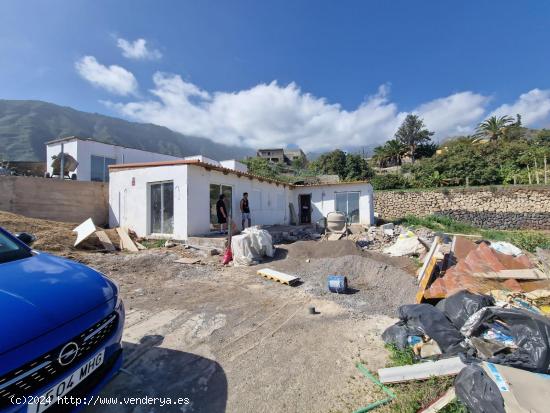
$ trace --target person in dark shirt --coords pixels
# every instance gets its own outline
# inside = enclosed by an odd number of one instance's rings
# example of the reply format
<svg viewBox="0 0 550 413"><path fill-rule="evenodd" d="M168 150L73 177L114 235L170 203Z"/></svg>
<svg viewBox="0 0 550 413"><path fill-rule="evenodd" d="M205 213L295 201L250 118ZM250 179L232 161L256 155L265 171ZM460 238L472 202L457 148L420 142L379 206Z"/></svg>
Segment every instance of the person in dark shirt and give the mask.
<svg viewBox="0 0 550 413"><path fill-rule="evenodd" d="M225 232L227 227L227 210L224 199L225 199L225 195L224 194L220 194L219 198L216 204L216 212L219 225L220 223L220 228L222 232Z"/></svg>
<svg viewBox="0 0 550 413"><path fill-rule="evenodd" d="M249 203L248 197L248 193L246 191L244 194L243 192L243 197L240 202L240 208L242 216L242 228L245 229L245 221L249 222L248 223L248 227L252 226L251 225L251 219Z"/></svg>

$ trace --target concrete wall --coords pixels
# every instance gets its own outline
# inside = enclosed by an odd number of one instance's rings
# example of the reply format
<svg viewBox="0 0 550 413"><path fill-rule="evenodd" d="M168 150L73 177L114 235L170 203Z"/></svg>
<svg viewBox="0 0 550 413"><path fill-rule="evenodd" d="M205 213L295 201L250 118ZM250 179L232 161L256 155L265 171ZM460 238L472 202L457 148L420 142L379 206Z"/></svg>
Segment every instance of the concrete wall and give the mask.
<svg viewBox="0 0 550 413"><path fill-rule="evenodd" d="M150 236L149 185L153 183L172 181L174 185L174 233L169 236L181 240L187 239L187 165L182 165L119 170L112 172L109 187L109 227L125 226L135 231L138 236Z"/></svg>
<svg viewBox="0 0 550 413"><path fill-rule="evenodd" d="M108 184L93 182L84 182L34 177L8 176L0 176L0 210L11 212L30 217L47 219L65 222L80 223L91 216L97 226L108 224Z"/></svg>
<svg viewBox="0 0 550 413"><path fill-rule="evenodd" d="M479 226L500 229L550 229L550 187L538 186L510 186L506 187L486 187L423 191L376 191L375 196L375 210L382 219L400 218L409 215L424 216L434 214L438 214L450 217Z"/></svg>
<svg viewBox="0 0 550 413"><path fill-rule="evenodd" d="M91 155L110 157L116 159L116 164L163 161L182 159L173 156L113 145L92 141L76 139L68 142L64 142L64 151L72 156L77 160L79 164L75 172L79 181L90 181L91 177ZM61 150L61 142L47 145L47 162L48 172L52 173L51 162L51 156L59 154Z"/></svg>
<svg viewBox="0 0 550 413"><path fill-rule="evenodd" d="M312 194L312 223L317 221L329 213L335 211L335 193L349 191L360 192L359 207L360 223L364 225L374 225L373 190L371 184L342 184L336 185L310 186L298 187L292 190L292 201L299 220L299 194Z"/></svg>

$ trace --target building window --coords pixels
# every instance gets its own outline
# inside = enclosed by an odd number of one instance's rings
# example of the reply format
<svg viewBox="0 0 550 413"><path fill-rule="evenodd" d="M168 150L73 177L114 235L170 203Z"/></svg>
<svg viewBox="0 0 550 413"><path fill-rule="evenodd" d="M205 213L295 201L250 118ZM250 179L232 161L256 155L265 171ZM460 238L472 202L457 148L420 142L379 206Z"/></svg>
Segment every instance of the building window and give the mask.
<svg viewBox="0 0 550 413"><path fill-rule="evenodd" d="M116 163L116 159L103 156L99 156L91 155L91 181L105 182L109 182L109 173L108 166Z"/></svg>
<svg viewBox="0 0 550 413"><path fill-rule="evenodd" d="M150 232L154 234L173 234L174 208L174 187L173 182L167 182L150 184L150 203Z"/></svg>
<svg viewBox="0 0 550 413"><path fill-rule="evenodd" d="M336 200L336 211L345 213L347 218L347 223L355 224L360 222L360 211L359 204L360 192L353 192L336 192L335 196Z"/></svg>

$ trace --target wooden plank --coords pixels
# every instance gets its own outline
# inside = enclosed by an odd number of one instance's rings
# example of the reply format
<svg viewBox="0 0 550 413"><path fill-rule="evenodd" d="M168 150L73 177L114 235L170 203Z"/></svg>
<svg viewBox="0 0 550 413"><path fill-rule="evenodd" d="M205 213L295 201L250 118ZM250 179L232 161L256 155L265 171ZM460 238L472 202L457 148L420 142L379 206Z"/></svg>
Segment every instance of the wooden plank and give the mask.
<svg viewBox="0 0 550 413"><path fill-rule="evenodd" d="M100 230L95 232L104 248L109 251L116 251L116 249L114 245L110 239L105 231Z"/></svg>
<svg viewBox="0 0 550 413"><path fill-rule="evenodd" d="M450 403L456 398L456 395L454 387L450 387L445 393L426 408L420 411L419 413L436 413L438 412Z"/></svg>
<svg viewBox="0 0 550 413"><path fill-rule="evenodd" d="M549 278L549 276L540 270L536 269L507 269L494 272L473 273L472 275L476 277L491 279L506 279L529 280L545 280Z"/></svg>
<svg viewBox="0 0 550 413"><path fill-rule="evenodd" d="M425 271L419 285L416 296L416 303L420 303L423 301L425 292L431 279L437 264L437 256L436 252L439 250L439 246L437 246L436 251L432 255Z"/></svg>
<svg viewBox="0 0 550 413"><path fill-rule="evenodd" d="M452 358L444 359L411 365L388 368L383 368L378 370L378 373L381 383L395 383L413 380L420 380L427 379L433 376L448 376L458 374L466 365L461 361L459 357L454 357Z"/></svg>
<svg viewBox="0 0 550 413"><path fill-rule="evenodd" d="M292 202L289 203L290 217L290 221L291 225L297 225L298 221L295 209L294 210L294 206Z"/></svg>
<svg viewBox="0 0 550 413"><path fill-rule="evenodd" d="M145 250L148 248L146 247L142 244L136 241L134 241L134 243L140 251L141 250Z"/></svg>
<svg viewBox="0 0 550 413"><path fill-rule="evenodd" d="M258 274L268 279L279 282L283 284L289 285L293 285L299 282L299 277L294 276L274 270L273 269L265 268L266 269L261 269L257 271Z"/></svg>
<svg viewBox="0 0 550 413"><path fill-rule="evenodd" d="M434 255L437 248L439 246L440 238L439 236L435 236L429 251L428 252L424 259L423 265L420 270L419 273L417 280L420 282L424 276L428 267L430 264L431 259Z"/></svg>
<svg viewBox="0 0 550 413"><path fill-rule="evenodd" d="M128 234L126 228L116 227L116 231L120 237L121 249L125 249L133 252L137 252L139 251L137 247L131 239Z"/></svg>

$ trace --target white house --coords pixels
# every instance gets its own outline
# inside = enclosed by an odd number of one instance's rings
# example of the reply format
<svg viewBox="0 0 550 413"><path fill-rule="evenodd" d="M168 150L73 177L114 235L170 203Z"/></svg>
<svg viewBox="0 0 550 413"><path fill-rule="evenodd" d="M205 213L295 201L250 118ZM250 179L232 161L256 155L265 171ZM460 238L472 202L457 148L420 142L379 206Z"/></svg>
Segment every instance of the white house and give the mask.
<svg viewBox="0 0 550 413"><path fill-rule="evenodd" d="M186 159L173 161L111 165L109 191L110 213L110 227L125 226L135 231L138 236L167 237L183 240L190 236L204 235L218 228L215 207L220 194L225 194L228 210L233 219L240 225L239 203L244 192L248 192L253 225L289 224L291 220L289 204L292 203L300 223L313 223L335 210L346 212L351 222L366 225L374 225L373 191L371 185L366 182L345 183L298 186L253 175L247 172L228 168L198 159Z"/></svg>
<svg viewBox="0 0 550 413"><path fill-rule="evenodd" d="M63 144L63 152L73 157L78 163L76 170L72 173L76 174L76 179L83 181L100 181L105 182L109 180L108 169L109 165L127 163L165 161L183 159L173 156L125 147L117 145L109 144L90 139L72 136L46 142L46 170L49 175L53 175L52 156L57 156L62 150Z"/></svg>

